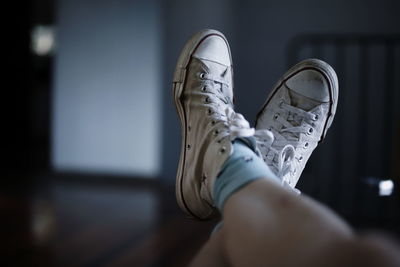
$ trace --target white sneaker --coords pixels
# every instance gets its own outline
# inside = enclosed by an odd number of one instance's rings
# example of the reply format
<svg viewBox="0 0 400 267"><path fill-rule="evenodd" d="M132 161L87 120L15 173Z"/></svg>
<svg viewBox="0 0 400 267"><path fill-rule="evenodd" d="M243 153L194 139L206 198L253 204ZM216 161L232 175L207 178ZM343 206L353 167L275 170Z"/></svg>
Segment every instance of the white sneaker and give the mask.
<svg viewBox="0 0 400 267"><path fill-rule="evenodd" d="M325 62L315 59L308 59L299 63L286 72L273 89L256 118L256 136L258 146L266 163L284 183L292 188L296 185L307 161L316 147L324 138L332 122L336 111L338 96L338 81L335 71Z"/></svg>
<svg viewBox="0 0 400 267"><path fill-rule="evenodd" d="M174 75L173 89L175 104L182 124L182 145L176 181L176 193L177 201L182 210L191 216L200 219L206 219L212 216L215 211L213 203L212 189L216 177L222 165L231 154L233 147L231 141L237 137L253 136L255 130L249 127L249 123L242 116L233 111L233 89L232 62L228 42L222 33L214 30L203 30L195 35L188 41L180 55Z"/></svg>

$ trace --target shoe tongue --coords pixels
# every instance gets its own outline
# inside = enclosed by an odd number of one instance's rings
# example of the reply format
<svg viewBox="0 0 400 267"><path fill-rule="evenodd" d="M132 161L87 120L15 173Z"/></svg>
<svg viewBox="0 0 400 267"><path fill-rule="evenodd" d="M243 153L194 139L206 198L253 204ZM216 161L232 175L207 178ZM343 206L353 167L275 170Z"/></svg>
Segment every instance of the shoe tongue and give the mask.
<svg viewBox="0 0 400 267"><path fill-rule="evenodd" d="M195 60L199 60L201 63L205 68L208 73L210 73L219 78L226 81L226 82L230 83L230 88L232 88L233 81L232 78L232 70L231 68L221 64L212 61L206 60L200 60L196 58L195 59ZM233 103L233 93L231 89L223 92L225 96L227 96ZM223 85L218 85L221 86Z"/></svg>
<svg viewBox="0 0 400 267"><path fill-rule="evenodd" d="M201 60L204 65L212 72L218 73L219 74L223 76L224 75L225 75L228 68L228 67L222 64L217 63L217 62L206 60Z"/></svg>
<svg viewBox="0 0 400 267"><path fill-rule="evenodd" d="M291 102L290 104L295 107L299 108L305 111L309 111L318 106L322 103L321 102L311 99L295 92L289 89L290 90L288 90Z"/></svg>

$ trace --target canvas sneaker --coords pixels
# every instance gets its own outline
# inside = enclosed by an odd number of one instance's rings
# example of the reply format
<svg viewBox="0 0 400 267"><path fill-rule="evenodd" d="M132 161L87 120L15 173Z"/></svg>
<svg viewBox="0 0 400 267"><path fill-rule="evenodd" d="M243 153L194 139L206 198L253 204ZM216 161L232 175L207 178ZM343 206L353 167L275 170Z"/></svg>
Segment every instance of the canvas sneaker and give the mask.
<svg viewBox="0 0 400 267"><path fill-rule="evenodd" d="M173 81L173 88L174 100L181 123L182 135L182 141L180 157L176 181L176 193L177 201L182 210L192 217L203 220L209 218L215 214L212 191L213 185L222 165L232 153L233 147L231 141L238 137L245 137L252 136L254 132L242 115L234 112L233 107L233 75L232 62L229 45L223 34L214 30L203 30L196 34L187 42L180 55L175 71Z"/></svg>
<svg viewBox="0 0 400 267"><path fill-rule="evenodd" d="M274 171L284 184L294 188L298 181L307 161L316 147L324 138L333 120L336 110L338 98L338 82L336 74L332 67L320 60L314 59L308 59L299 63L286 72L273 89L257 116L256 121L256 133L257 145L267 165Z"/></svg>

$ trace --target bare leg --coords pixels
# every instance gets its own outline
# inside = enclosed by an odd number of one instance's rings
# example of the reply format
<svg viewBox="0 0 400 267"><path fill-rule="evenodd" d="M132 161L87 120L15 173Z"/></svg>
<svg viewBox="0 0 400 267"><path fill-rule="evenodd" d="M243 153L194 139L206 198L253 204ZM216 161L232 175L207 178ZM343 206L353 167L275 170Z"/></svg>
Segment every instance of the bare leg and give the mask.
<svg viewBox="0 0 400 267"><path fill-rule="evenodd" d="M203 266L212 267L217 267L230 266L227 261L227 258L223 250L223 240L222 231L217 231L219 232L214 233L203 247L196 256L190 265L190 267L205 267Z"/></svg>
<svg viewBox="0 0 400 267"><path fill-rule="evenodd" d="M227 202L223 212L224 218L224 226L222 230L225 236L224 245L230 262L235 266L300 266L310 258L315 256L319 251L333 242L352 238L353 234L348 226L328 209L306 197L300 197L288 191L276 183L267 179L259 179L244 188L232 196Z"/></svg>
<svg viewBox="0 0 400 267"><path fill-rule="evenodd" d="M224 225L207 243L194 260L192 266L346 266L379 266L397 266L395 262L397 248L382 238L372 237L356 237L347 224L326 207L305 196L300 197L288 191L273 181L266 179L259 179L243 188L228 199L223 212Z"/></svg>

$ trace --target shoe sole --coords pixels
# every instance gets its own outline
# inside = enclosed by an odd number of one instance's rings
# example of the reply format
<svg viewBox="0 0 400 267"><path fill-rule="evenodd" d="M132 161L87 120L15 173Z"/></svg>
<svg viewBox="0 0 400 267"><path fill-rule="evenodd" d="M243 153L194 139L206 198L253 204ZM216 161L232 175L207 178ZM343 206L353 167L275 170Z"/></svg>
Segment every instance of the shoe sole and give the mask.
<svg viewBox="0 0 400 267"><path fill-rule="evenodd" d="M334 70L330 65L323 61L318 59L307 59L297 64L288 70L278 82L274 86L266 101L263 105L256 117L255 127L257 130L257 124L260 116L262 115L263 111L275 94L284 83L289 79L301 71L309 69L316 71L320 73L325 77L328 82L329 88L330 99L332 99L329 110L328 117L325 123L324 129L321 136L319 143L322 142L326 135L327 131L330 127L333 121L336 111L338 99L338 81L337 76Z"/></svg>
<svg viewBox="0 0 400 267"><path fill-rule="evenodd" d="M186 115L181 98L186 82L187 68L194 52L197 48L207 37L215 35L221 37L227 45L229 52L231 63L232 61L229 45L224 35L218 31L205 29L199 32L192 37L185 45L179 57L174 74L173 89L174 101L181 123L181 129L182 139L180 157L176 180L176 198L179 206L188 216L201 220L208 219L214 215L215 209L202 199L198 199L194 200L203 203L205 209L209 209L210 211L208 215L199 214L195 211L190 209L184 194L183 181L186 178L183 176L184 170L183 170L185 163L185 155L187 132L187 122Z"/></svg>

